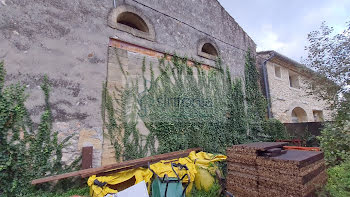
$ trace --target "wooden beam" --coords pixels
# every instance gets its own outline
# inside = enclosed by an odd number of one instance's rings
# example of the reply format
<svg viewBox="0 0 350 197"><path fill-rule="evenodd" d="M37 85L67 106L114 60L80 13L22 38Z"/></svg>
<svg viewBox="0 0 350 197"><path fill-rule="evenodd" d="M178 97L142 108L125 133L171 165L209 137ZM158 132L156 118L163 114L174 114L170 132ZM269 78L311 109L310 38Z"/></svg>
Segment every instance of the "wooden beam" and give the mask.
<svg viewBox="0 0 350 197"><path fill-rule="evenodd" d="M140 159L141 161L131 160L134 161L135 161L133 165L122 167L113 170L105 171L101 171L100 173L94 174L92 175L101 176L105 176L110 174L119 172L131 169L133 169L141 167L148 167L148 163L152 164L155 163L159 162L161 160L171 160L180 158L185 157L189 156L188 155L191 151L188 152L187 150L182 153L172 152L177 154L171 155L170 154L163 159L163 155L157 155L152 157L148 157ZM85 174L80 177L85 178L91 176L91 174ZM199 151L202 149L196 149L193 151ZM194 150L190 149L188 150L192 150L192 151Z"/></svg>
<svg viewBox="0 0 350 197"><path fill-rule="evenodd" d="M153 164L151 163L156 163L162 160L168 160L175 159L188 156L189 153L193 151L200 151L203 149L197 148L193 148L195 149L191 149L180 151L168 153L142 158L134 160L127 161L109 165L102 167L99 169L94 170L91 172L81 175L82 179L88 177L92 175L103 176L109 174L118 172L130 169L132 169L148 165L148 163Z"/></svg>
<svg viewBox="0 0 350 197"><path fill-rule="evenodd" d="M38 179L32 180L31 184L34 185L48 182L55 181L67 178L79 176L84 177L95 175L102 173L109 172L113 173L118 171L122 171L126 169L131 169L136 168L140 166L146 165L149 163L154 163L158 162L162 160L167 160L179 158L183 157L188 156L189 153L193 151L200 151L203 149L199 148L193 148L191 149L190 149L158 155L128 161L112 164L105 166L94 168L86 169L58 175L51 176Z"/></svg>

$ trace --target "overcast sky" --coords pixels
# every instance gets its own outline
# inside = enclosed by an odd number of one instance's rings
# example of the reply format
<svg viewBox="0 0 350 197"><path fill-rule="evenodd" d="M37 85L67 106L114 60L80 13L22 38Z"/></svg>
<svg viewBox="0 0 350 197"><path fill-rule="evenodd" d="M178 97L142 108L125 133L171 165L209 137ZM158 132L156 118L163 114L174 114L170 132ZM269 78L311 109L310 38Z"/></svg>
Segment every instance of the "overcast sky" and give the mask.
<svg viewBox="0 0 350 197"><path fill-rule="evenodd" d="M322 21L326 21L329 26L333 26L339 33L346 28L346 22L350 20L350 0L218 0L222 5L256 43L258 51L267 50L275 50L299 62L301 57L306 55L304 48L307 43L307 34L312 31L317 29L321 25Z"/></svg>

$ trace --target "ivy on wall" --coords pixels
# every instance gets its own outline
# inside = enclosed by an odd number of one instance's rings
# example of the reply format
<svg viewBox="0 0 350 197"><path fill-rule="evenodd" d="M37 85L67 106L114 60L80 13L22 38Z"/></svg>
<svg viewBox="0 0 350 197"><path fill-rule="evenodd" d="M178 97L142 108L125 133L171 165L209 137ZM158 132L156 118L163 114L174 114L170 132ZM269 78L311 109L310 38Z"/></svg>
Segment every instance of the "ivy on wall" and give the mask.
<svg viewBox="0 0 350 197"><path fill-rule="evenodd" d="M58 142L58 132L53 132L52 125L52 114L49 103L50 89L48 79L45 77L41 88L45 96L45 108L39 124L38 129L34 130L32 121L24 104L27 98L24 86L19 84L4 86L6 73L3 62L0 62L0 187L0 196L25 196L34 191L34 187L30 186L30 181L36 178L60 173L68 171L77 166L79 160L76 160L70 167L64 168L61 162L62 156L62 150L70 137L65 138L62 142ZM49 185L43 185L39 188L48 188Z"/></svg>
<svg viewBox="0 0 350 197"><path fill-rule="evenodd" d="M144 157L149 152L155 153L154 145L155 143L155 138L150 135L146 136L141 134L137 126L139 118L138 114L139 110L137 99L139 91L138 88L138 82L129 84L128 76L121 66L121 71L127 82L123 88L113 87L112 91L107 89L107 83L103 84L102 99L102 113L103 126L105 130L105 136L109 138L111 144L115 150L115 156L117 159L126 160L134 159ZM121 65L120 58L116 57L120 66Z"/></svg>
<svg viewBox="0 0 350 197"><path fill-rule="evenodd" d="M153 135L157 138L159 145L158 152L161 153L196 147L203 147L204 151L225 153L226 147L231 145L234 141L238 143L244 140L240 138L245 136L245 128L243 123L243 128L235 124L239 120L244 122L245 116L244 109L244 105L235 105L238 103L243 103L242 88L242 84L240 80L232 81L228 69L224 70L219 59L216 66L218 70L214 69L206 71L200 68L198 63L193 67L187 66L187 59L173 56L170 61L160 60L159 65L160 74L157 78L151 77L150 85L144 84L144 92L139 100L141 112L140 115L142 120Z"/></svg>
<svg viewBox="0 0 350 197"><path fill-rule="evenodd" d="M266 119L266 107L267 103L263 95L262 95L259 83L259 72L257 71L255 58L252 56L249 50L246 55L245 72L245 88L247 108L247 117L249 124L249 131L250 135L258 137L263 131L263 123Z"/></svg>
<svg viewBox="0 0 350 197"><path fill-rule="evenodd" d="M105 86L103 96L105 100L103 104L103 118L107 135L111 140L111 144L115 147L116 157L125 160L142 157L149 153L153 154L162 153L197 147L201 147L206 151L214 153L225 153L226 148L231 145L261 140L270 140L278 138L275 134L285 133L278 121L266 121L266 102L261 93L258 82L258 74L255 64L255 60L248 52L246 58L244 92L242 79L232 79L228 68L224 69L220 60L216 62L216 69L203 70L198 62L192 66L188 66L188 59L179 57L175 55L169 58L165 57L159 60L158 69L159 73L156 77L152 64L147 65L145 58L142 67L142 77L131 80L124 70L118 55L117 59L126 82L123 89L109 89ZM149 132L149 135L142 135L137 125L141 120ZM159 143L156 151L155 142ZM266 133L264 129L270 129Z"/></svg>

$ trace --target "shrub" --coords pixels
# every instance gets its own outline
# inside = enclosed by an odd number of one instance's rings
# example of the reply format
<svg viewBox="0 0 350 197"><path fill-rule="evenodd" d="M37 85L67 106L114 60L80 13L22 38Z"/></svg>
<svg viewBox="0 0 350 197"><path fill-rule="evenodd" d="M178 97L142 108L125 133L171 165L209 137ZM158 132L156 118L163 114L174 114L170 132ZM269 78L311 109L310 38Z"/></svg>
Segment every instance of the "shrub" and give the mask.
<svg viewBox="0 0 350 197"><path fill-rule="evenodd" d="M269 119L265 121L264 120L263 127L263 133L262 131L263 136L261 137L265 138L265 141L274 141L279 140L290 139L291 138L289 134L287 132L285 127L283 123L276 119Z"/></svg>
<svg viewBox="0 0 350 197"><path fill-rule="evenodd" d="M345 95L344 100L339 107L333 123L328 123L325 127L321 132L321 136L317 137L320 141L320 145L325 155L325 159L329 167L328 172L329 177L327 185L321 193L321 196L328 196L341 197L350 196L350 104L349 95Z"/></svg>
<svg viewBox="0 0 350 197"><path fill-rule="evenodd" d="M340 124L335 123L335 124L329 123L331 124L327 124L325 128L321 131L321 136L317 138L320 140L320 144L323 151L324 151L325 157L326 160L328 165L333 166L339 164L350 156L350 121L346 120L348 121L344 121L344 123Z"/></svg>
<svg viewBox="0 0 350 197"><path fill-rule="evenodd" d="M342 197L346 197L350 196L350 160L347 160L341 164L334 167L328 169L328 174L329 176L327 185L321 193L320 196L327 196Z"/></svg>
<svg viewBox="0 0 350 197"><path fill-rule="evenodd" d="M344 101L340 106L335 117L335 122L326 124L325 128L321 132L321 136L317 138L320 140L320 145L325 154L325 158L328 165L333 166L339 164L343 161L347 160L350 156L350 103L349 96L348 100Z"/></svg>

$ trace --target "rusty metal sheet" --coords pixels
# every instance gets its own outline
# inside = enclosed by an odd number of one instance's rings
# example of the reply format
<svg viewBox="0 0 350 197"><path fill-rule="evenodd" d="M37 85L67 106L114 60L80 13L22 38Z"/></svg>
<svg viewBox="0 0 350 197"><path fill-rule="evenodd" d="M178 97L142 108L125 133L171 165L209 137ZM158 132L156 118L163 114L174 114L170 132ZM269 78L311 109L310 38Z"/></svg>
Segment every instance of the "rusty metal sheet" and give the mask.
<svg viewBox="0 0 350 197"><path fill-rule="evenodd" d="M82 169L87 169L92 168L93 151L93 147L91 146L89 147L83 147L82 150Z"/></svg>
<svg viewBox="0 0 350 197"><path fill-rule="evenodd" d="M290 161L295 162L301 167L306 165L317 161L324 158L323 152L319 151L308 151L292 150L288 150L286 153L278 156L272 157L270 157L270 159L277 160L286 161Z"/></svg>
<svg viewBox="0 0 350 197"><path fill-rule="evenodd" d="M246 150L257 151L264 151L275 148L283 148L281 147L285 146L289 144L286 142L258 142L254 143L250 143L241 145L235 145L231 148L235 149L233 150L238 149Z"/></svg>

